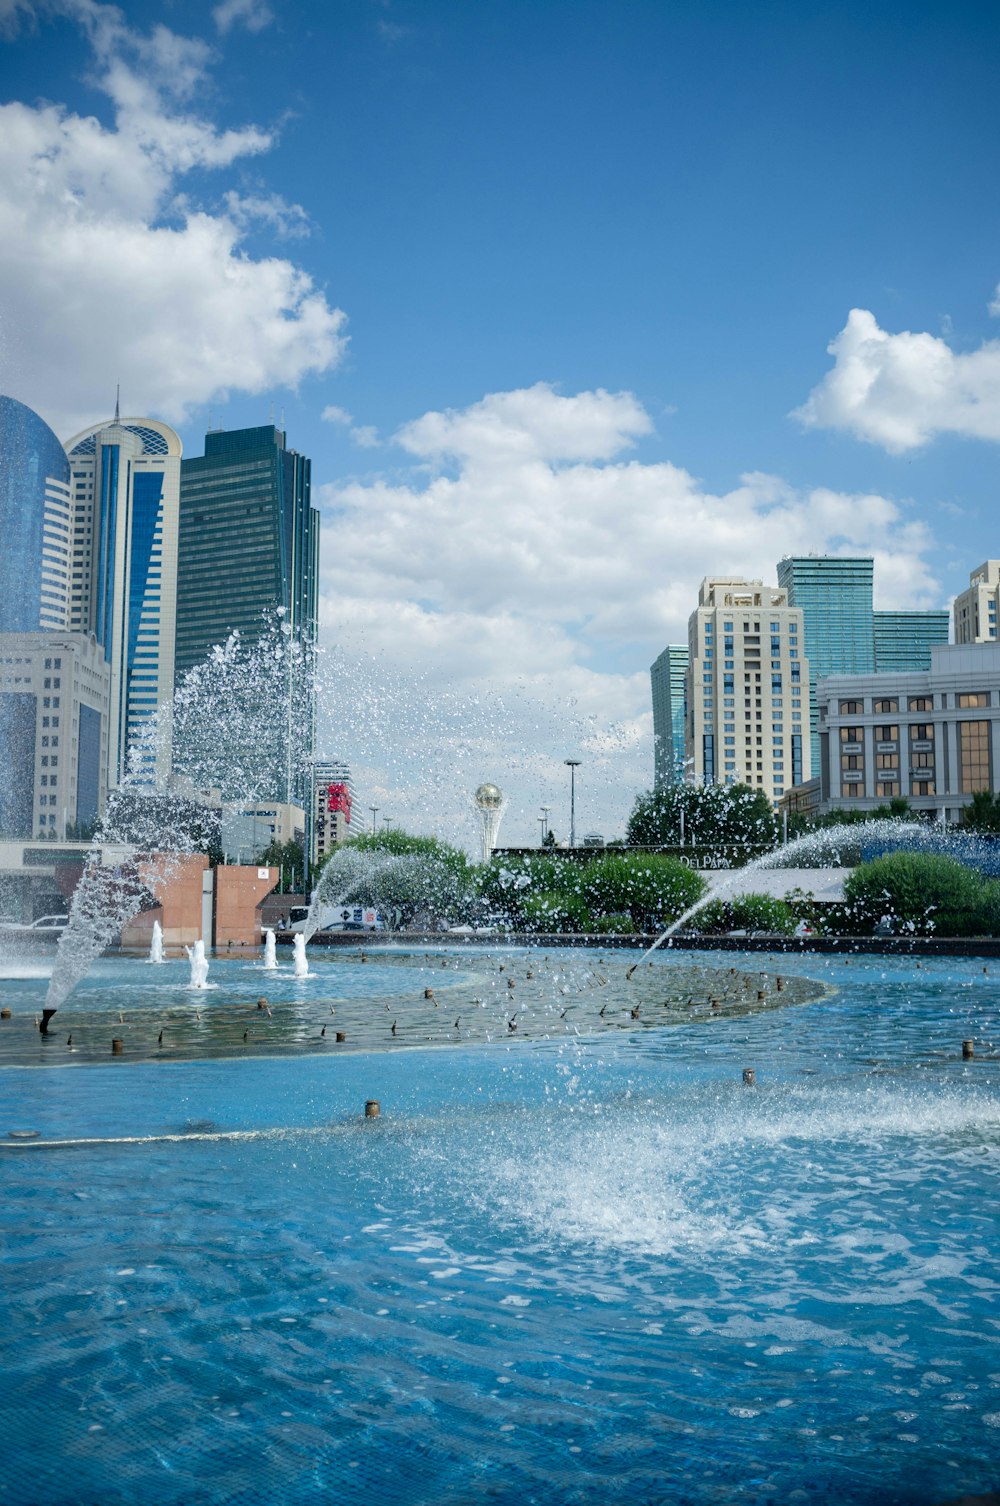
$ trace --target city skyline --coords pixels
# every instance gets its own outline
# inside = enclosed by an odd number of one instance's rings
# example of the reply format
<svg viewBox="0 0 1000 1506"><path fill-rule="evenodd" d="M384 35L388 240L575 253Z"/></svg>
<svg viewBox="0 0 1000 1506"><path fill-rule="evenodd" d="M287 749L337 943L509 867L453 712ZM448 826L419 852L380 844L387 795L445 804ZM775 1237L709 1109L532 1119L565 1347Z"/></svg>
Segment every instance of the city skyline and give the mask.
<svg viewBox="0 0 1000 1506"><path fill-rule="evenodd" d="M945 607L978 561L1000 553L989 534L997 416L997 210L974 185L993 180L997 31L974 5L820 11L783 4L745 15L725 6L508 6L499 14L434 5L287 7L100 4L4 5L6 76L0 186L4 332L0 384L64 435L100 420L120 379L124 407L171 423L192 455L203 430L284 423L313 462L313 494L324 515L322 636L351 693L317 742L350 762L359 786L417 828L462 829L466 788L494 778L512 795L506 831L530 841L541 805L565 806L562 758L581 753L580 823L614 835L653 772L648 666L667 643L682 641L698 582L708 570L768 578L780 554L872 554L879 610ZM421 702L390 718L368 682L397 685ZM379 751L380 727L410 723L409 745ZM445 791L444 770L460 724L470 745Z"/></svg>

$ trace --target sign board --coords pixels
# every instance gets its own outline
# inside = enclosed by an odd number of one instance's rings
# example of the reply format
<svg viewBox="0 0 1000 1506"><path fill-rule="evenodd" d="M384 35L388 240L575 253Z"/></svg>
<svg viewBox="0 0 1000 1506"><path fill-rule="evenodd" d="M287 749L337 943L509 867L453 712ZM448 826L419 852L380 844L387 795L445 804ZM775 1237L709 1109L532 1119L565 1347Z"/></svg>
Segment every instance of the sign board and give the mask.
<svg viewBox="0 0 1000 1506"><path fill-rule="evenodd" d="M270 872L268 868L257 868L257 878L267 880L270 876Z"/></svg>

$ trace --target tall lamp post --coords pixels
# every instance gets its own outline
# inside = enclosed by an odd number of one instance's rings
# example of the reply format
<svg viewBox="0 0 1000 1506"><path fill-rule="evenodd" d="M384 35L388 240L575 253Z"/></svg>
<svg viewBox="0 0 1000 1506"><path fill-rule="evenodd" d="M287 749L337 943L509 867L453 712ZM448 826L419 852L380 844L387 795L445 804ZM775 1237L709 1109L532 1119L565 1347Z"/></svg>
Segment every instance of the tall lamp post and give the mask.
<svg viewBox="0 0 1000 1506"><path fill-rule="evenodd" d="M581 760L567 759L563 761L570 768L571 774L571 805L570 838L569 844L571 849L575 847L575 769L580 766Z"/></svg>
<svg viewBox="0 0 1000 1506"><path fill-rule="evenodd" d="M550 807L541 807L541 816L538 818L542 825L542 833L543 845L549 830L548 818L550 811Z"/></svg>
<svg viewBox="0 0 1000 1506"><path fill-rule="evenodd" d="M369 807L372 814L372 832L374 835L376 828L376 818L379 808L373 805Z"/></svg>

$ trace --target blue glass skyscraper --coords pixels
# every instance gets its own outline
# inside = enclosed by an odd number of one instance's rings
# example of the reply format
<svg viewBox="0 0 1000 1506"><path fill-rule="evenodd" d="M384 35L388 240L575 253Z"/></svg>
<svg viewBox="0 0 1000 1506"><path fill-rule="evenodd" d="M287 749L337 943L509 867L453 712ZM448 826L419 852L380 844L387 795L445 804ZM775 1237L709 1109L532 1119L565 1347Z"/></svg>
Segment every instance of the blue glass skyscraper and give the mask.
<svg viewBox="0 0 1000 1506"><path fill-rule="evenodd" d="M67 442L74 510L74 556L70 598L70 626L95 635L111 671L108 787L116 787L126 774L133 750L140 745L144 728L161 702L172 699L174 684L174 646L181 441L171 427L152 419L120 419L116 413L114 420L90 428ZM169 775L170 749L166 741L153 753L145 752L145 773L151 781Z"/></svg>
<svg viewBox="0 0 1000 1506"><path fill-rule="evenodd" d="M654 741L654 784L659 785L683 779L685 754L685 720L686 708L685 691L688 661L687 645L669 645L656 659L650 669L652 696Z"/></svg>
<svg viewBox="0 0 1000 1506"><path fill-rule="evenodd" d="M69 467L63 447L54 432L33 410L11 397L0 397L0 632L25 632L66 628L71 549Z"/></svg>

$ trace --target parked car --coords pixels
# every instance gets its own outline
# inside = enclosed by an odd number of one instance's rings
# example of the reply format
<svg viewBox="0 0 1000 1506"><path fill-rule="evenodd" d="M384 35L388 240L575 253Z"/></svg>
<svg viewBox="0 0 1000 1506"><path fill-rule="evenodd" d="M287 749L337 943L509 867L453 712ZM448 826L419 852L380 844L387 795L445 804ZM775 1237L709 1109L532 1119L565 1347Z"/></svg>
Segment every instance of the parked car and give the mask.
<svg viewBox="0 0 1000 1506"><path fill-rule="evenodd" d="M69 923L69 915L46 915L28 923L0 922L0 934L31 939L58 939Z"/></svg>

